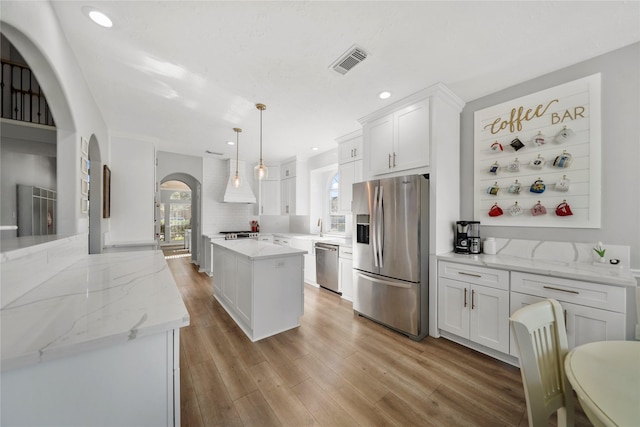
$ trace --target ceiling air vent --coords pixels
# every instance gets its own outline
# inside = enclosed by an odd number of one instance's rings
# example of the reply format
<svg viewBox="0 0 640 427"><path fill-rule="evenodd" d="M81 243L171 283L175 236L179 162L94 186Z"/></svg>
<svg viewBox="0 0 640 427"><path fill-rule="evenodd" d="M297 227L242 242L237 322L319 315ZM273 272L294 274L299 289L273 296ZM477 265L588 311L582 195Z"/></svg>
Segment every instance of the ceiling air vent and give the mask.
<svg viewBox="0 0 640 427"><path fill-rule="evenodd" d="M337 72L344 75L354 67L361 62L366 58L368 54L362 49L354 45L329 67L333 68Z"/></svg>

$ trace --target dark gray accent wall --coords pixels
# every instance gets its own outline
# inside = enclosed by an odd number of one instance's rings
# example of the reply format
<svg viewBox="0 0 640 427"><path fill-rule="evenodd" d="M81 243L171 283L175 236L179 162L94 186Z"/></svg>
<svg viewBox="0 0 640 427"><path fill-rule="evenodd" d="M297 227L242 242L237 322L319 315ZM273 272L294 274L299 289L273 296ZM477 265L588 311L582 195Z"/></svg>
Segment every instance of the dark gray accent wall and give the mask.
<svg viewBox="0 0 640 427"><path fill-rule="evenodd" d="M461 116L461 219L471 219L473 215L474 112L504 102L597 73L601 73L602 126L602 220L600 229L561 229L557 228L482 226L481 231L482 237L491 237L557 241L598 242L631 246L631 268L640 269L640 42L628 46L517 85L467 103Z"/></svg>

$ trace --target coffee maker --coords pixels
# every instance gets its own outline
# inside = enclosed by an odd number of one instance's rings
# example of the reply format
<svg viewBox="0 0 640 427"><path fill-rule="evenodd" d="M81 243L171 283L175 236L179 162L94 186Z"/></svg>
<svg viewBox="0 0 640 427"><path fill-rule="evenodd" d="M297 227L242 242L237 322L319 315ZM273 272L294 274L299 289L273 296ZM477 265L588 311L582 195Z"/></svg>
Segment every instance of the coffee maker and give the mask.
<svg viewBox="0 0 640 427"><path fill-rule="evenodd" d="M479 231L480 221L457 221L455 229L454 246L454 253L471 254L480 254L480 236Z"/></svg>

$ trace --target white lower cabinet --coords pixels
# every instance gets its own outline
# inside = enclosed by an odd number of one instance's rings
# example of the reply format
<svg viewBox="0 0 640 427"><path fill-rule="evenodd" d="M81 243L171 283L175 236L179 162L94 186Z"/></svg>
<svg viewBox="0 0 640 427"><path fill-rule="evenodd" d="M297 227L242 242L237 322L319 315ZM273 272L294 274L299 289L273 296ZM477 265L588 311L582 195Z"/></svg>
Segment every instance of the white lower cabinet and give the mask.
<svg viewBox="0 0 640 427"><path fill-rule="evenodd" d="M451 263L441 262L439 266L440 275L438 282L438 317L439 329L492 349L505 353L509 353L509 273L505 271Z"/></svg>
<svg viewBox="0 0 640 427"><path fill-rule="evenodd" d="M294 238L296 237L290 239L290 246L294 248L304 250L308 252L303 256L304 262L304 282L315 285L316 283L316 262L314 248L314 240Z"/></svg>
<svg viewBox="0 0 640 427"><path fill-rule="evenodd" d="M179 328L155 334L137 337L129 340L28 366L2 372L2 425L13 426L151 426L180 426L180 371Z"/></svg>
<svg viewBox="0 0 640 427"><path fill-rule="evenodd" d="M628 338L626 332L626 290L622 287L523 273L513 272L511 279L511 314L524 306L549 298L553 298L559 301L564 312L569 349L590 342L610 340L624 340ZM509 353L517 357L517 350L513 339Z"/></svg>
<svg viewBox="0 0 640 427"><path fill-rule="evenodd" d="M550 298L558 300L563 308L569 348L597 341L634 339L635 311L629 308L629 301L633 300L633 288L568 279L551 276L496 269L440 260L438 266L438 327L442 335L453 340L463 338L458 342L481 351L485 350L476 344L495 350L502 354L487 353L507 361L506 355L518 357L516 342L510 331L509 316L522 307Z"/></svg>
<svg viewBox="0 0 640 427"><path fill-rule="evenodd" d="M347 246L339 246L339 282L340 292L342 293L342 297L350 301L353 301L353 271L352 248Z"/></svg>

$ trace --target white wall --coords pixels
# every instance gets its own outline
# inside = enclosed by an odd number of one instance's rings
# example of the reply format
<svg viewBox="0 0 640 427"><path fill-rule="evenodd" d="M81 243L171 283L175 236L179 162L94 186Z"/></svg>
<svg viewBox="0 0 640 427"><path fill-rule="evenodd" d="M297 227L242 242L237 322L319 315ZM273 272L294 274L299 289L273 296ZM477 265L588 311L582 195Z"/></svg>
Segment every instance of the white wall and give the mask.
<svg viewBox="0 0 640 427"><path fill-rule="evenodd" d="M139 244L154 243L154 206L155 184L155 146L152 142L126 137L113 136L111 140L111 162L105 162L111 170L111 227L105 245Z"/></svg>
<svg viewBox="0 0 640 427"><path fill-rule="evenodd" d="M602 121L602 218L600 229L567 229L536 227L510 227L488 226L481 227L482 237L490 236L504 238L529 239L556 241L570 241L590 243L601 241L606 243L631 246L631 268L640 268L640 157L640 74L640 42L548 74L479 99L467 103L461 117L461 219L473 218L473 136L474 112L481 109L596 73L601 73Z"/></svg>
<svg viewBox="0 0 640 427"><path fill-rule="evenodd" d="M4 1L0 3L0 15L2 19L2 32L10 40L33 70L46 96L57 126L58 234L75 234L88 231L88 217L80 211L81 190L80 185L80 135L89 138L93 133L99 142L103 160L108 157L108 138L106 125L95 103L81 72L74 54L70 48L49 2L41 1L36 2Z"/></svg>

